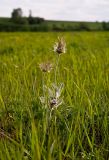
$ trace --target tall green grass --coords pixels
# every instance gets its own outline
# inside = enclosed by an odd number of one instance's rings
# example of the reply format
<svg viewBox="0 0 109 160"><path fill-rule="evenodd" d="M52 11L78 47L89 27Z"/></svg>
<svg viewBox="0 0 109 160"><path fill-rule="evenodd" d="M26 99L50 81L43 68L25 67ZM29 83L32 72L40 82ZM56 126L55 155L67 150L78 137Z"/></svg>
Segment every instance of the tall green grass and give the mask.
<svg viewBox="0 0 109 160"><path fill-rule="evenodd" d="M21 160L25 159L42 160L77 160L81 159L98 160L107 160L109 156L109 113L109 32L98 32L89 33L85 32L81 33L76 32L72 33L7 33L0 33L0 160ZM41 103L39 98L43 95L43 83L48 86L54 83L55 75L55 71L56 55L53 51L52 47L58 36L64 36L67 44L67 52L60 57L57 74L57 84L64 83L64 89L62 93L64 103L56 109L54 109L51 114L49 107L45 108ZM42 74L39 68L39 64L48 60L54 64L54 69L49 73Z"/></svg>

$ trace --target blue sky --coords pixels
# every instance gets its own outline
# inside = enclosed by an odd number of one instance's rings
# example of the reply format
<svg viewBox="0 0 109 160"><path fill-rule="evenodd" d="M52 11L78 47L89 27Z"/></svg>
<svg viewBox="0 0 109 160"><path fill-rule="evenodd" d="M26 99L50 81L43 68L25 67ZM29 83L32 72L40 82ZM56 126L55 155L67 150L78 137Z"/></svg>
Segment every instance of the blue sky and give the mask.
<svg viewBox="0 0 109 160"><path fill-rule="evenodd" d="M28 16L30 8L32 11L33 16L38 16L42 17L46 19L62 20L66 20L93 21L109 21L109 0L0 0L0 17L8 17L10 16L13 9L14 8L16 8L21 7L23 11L24 16Z"/></svg>

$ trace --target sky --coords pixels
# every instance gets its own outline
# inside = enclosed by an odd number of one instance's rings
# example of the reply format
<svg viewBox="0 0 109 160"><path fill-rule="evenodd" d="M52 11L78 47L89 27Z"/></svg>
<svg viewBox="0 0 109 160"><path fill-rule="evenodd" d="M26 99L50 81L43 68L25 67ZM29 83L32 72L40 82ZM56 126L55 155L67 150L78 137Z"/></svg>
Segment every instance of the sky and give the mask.
<svg viewBox="0 0 109 160"><path fill-rule="evenodd" d="M109 0L0 0L0 17L10 17L11 15L12 10L15 8L22 8L24 17L29 15L29 11L31 8L32 14L33 16L37 16L42 17L49 20L59 20L78 21L109 21Z"/></svg>

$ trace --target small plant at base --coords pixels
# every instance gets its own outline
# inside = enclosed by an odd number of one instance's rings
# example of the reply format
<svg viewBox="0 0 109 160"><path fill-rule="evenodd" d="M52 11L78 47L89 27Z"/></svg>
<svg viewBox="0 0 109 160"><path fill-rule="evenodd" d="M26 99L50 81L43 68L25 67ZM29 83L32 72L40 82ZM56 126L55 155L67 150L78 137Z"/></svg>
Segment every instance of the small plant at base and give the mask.
<svg viewBox="0 0 109 160"><path fill-rule="evenodd" d="M64 86L62 82L59 86L57 86L54 84L52 84L51 88L49 88L46 86L45 85L45 89L47 93L48 97L40 97L40 99L41 103L45 105L50 107L50 108L52 111L55 107L57 109L63 102L63 98L61 96Z"/></svg>

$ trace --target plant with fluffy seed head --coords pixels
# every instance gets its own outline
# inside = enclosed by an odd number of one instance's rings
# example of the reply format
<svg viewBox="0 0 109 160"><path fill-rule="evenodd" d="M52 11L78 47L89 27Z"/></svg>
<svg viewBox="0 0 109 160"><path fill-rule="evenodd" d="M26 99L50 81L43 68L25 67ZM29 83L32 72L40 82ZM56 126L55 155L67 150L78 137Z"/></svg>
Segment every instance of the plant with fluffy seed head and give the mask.
<svg viewBox="0 0 109 160"><path fill-rule="evenodd" d="M58 41L55 43L54 48L54 52L58 53L59 55L66 52L66 45L65 41L63 37L61 38L58 37Z"/></svg>
<svg viewBox="0 0 109 160"><path fill-rule="evenodd" d="M47 62L48 63L43 63L39 64L39 68L40 68L42 72L49 72L53 69L53 65L51 63Z"/></svg>
<svg viewBox="0 0 109 160"><path fill-rule="evenodd" d="M57 86L54 84L52 84L51 88L49 88L46 86L45 85L45 89L47 93L48 97L40 97L40 99L41 103L48 106L53 110L55 108L59 107L63 102L62 96L61 96L63 89L64 86L62 82L59 86Z"/></svg>

